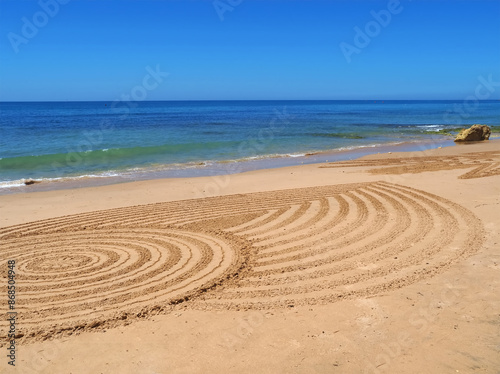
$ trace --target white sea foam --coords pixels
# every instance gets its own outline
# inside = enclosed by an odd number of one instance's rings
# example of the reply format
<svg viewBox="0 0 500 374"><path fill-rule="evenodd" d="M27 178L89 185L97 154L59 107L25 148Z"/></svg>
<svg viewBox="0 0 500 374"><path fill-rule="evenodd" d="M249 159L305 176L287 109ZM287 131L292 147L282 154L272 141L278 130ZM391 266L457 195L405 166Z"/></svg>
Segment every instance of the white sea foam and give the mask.
<svg viewBox="0 0 500 374"><path fill-rule="evenodd" d="M26 181L31 180L40 183L47 183L65 181L71 181L85 179L96 178L100 178L119 177L123 175L119 172L113 171L107 171L102 173L94 174L87 174L75 176L59 177L46 178L30 179L22 179L6 181L0 181L0 189L5 188L14 188L26 186Z"/></svg>
<svg viewBox="0 0 500 374"><path fill-rule="evenodd" d="M20 187L25 185L24 180L15 180L11 181L4 181L0 182L0 188L9 188Z"/></svg>

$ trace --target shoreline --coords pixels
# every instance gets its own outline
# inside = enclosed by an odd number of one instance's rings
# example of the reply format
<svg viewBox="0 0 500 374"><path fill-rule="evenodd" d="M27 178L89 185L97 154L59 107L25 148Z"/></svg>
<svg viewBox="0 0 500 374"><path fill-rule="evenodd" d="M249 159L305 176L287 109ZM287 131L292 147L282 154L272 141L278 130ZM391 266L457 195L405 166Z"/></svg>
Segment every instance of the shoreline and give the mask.
<svg viewBox="0 0 500 374"><path fill-rule="evenodd" d="M146 181L170 178L187 178L208 177L239 174L250 171L272 169L284 167L339 161L351 160L378 153L401 152L408 152L454 146L453 140L439 137L439 139L430 139L415 141L407 141L395 143L365 145L294 155L271 155L240 160L209 161L191 164L185 164L179 168L167 166L154 169L147 169L140 171L116 171L112 170L95 175L87 175L67 177L40 179L25 178L24 181L36 181L30 185L23 185L23 179L17 184L11 187L0 187L0 196L6 195L78 188L95 187L142 181Z"/></svg>
<svg viewBox="0 0 500 374"><path fill-rule="evenodd" d="M486 142L414 151L371 154L355 160L290 166L208 177L159 179L101 186L0 196L0 239L4 260L15 259L20 300L19 336L16 340L21 371L49 351L51 355L40 373L66 373L109 372L110 365L122 373L138 372L133 362L145 362L141 369L152 372L253 372L267 366L271 372L293 372L305 357L309 366L321 368L320 372L331 372L333 361L346 373L359 373L377 364L390 347L390 372L445 372L451 368L464 372L473 367L492 374L499 364L498 311L500 307L498 273L500 181L500 139ZM0 321L0 346L5 346L8 321ZM174 271L181 272L177 278L169 278ZM89 364L82 366L74 364L83 360ZM187 368L185 357L193 357ZM8 366L3 359L0 371Z"/></svg>
<svg viewBox="0 0 500 374"><path fill-rule="evenodd" d="M24 186L22 192L0 195L0 207L4 213L0 218L0 227L64 215L88 212L98 209L108 209L161 202L211 197L271 190L273 185L277 189L308 187L317 184L317 182L309 182L308 177L315 178L320 172L324 179L321 184L337 184L339 175L336 169L321 167L334 161L324 155L320 155L325 161L312 162L308 164L298 164L266 169L249 170L234 174L215 175L195 177L160 178L156 179L131 181L97 186L73 186L62 189L35 190L39 185ZM372 152L359 156L358 160L380 160L394 158L408 158L428 156L441 156L460 155L472 152L494 151L500 148L500 138L486 142L453 144L440 148L437 144L432 148L396 152L397 147L383 148L384 152ZM340 176L344 178L347 173L355 182L369 180L378 180L379 176L366 173L357 173L355 177L352 173L359 169L363 170L367 167L345 168Z"/></svg>

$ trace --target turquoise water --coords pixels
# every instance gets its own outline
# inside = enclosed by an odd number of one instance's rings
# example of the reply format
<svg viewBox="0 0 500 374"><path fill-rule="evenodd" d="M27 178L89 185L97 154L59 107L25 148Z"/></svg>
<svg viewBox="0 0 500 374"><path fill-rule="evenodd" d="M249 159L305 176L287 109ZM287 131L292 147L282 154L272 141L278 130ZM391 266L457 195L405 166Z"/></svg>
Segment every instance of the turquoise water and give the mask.
<svg viewBox="0 0 500 374"><path fill-rule="evenodd" d="M88 177L101 177L125 175L131 176L152 171L202 169L218 163L243 162L247 160L301 156L308 153L369 147L376 145L406 142L418 142L445 137L432 131L469 126L476 123L500 127L500 101L483 101L472 107L460 101L199 101L195 102L56 102L0 103L0 187L16 186L27 179L48 180Z"/></svg>

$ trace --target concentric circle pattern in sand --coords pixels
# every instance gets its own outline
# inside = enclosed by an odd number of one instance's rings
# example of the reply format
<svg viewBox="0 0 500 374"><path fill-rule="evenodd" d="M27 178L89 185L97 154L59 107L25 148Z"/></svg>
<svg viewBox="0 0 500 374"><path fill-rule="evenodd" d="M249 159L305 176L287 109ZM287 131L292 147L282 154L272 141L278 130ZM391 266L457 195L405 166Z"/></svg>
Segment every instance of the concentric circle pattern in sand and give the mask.
<svg viewBox="0 0 500 374"><path fill-rule="evenodd" d="M211 286L236 270L239 264L239 255L228 242L221 238L207 234L176 229L125 229L116 227L112 229L79 230L67 228L62 232L43 233L43 229L37 232L10 239L2 239L2 264L9 259L16 259L17 307L20 330L45 328L50 334L60 329L83 329L100 325L111 319L128 319L127 312L144 313L152 307L177 303Z"/></svg>
<svg viewBox="0 0 500 374"><path fill-rule="evenodd" d="M1 249L0 261L5 269L7 260L16 259L20 328L32 337L95 327L122 318L130 319L153 310L162 310L187 300L186 307L207 309L249 309L332 302L348 297L381 293L421 280L443 271L454 262L475 252L481 245L484 236L481 222L470 211L441 197L408 187L382 182L376 182L267 192L155 204L81 214L0 229ZM1 335L5 337L6 321L0 321ZM6 295L0 295L0 301L6 305Z"/></svg>

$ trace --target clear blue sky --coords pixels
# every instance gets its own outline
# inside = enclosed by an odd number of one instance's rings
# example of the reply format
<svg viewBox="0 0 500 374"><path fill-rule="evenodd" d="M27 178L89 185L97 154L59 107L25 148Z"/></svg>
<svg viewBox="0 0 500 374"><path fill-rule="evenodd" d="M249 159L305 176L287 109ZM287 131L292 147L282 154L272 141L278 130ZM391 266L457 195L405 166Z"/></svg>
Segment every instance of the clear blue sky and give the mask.
<svg viewBox="0 0 500 374"><path fill-rule="evenodd" d="M233 8L224 12L222 21L212 1L183 1L71 0L55 11L53 0L45 0L53 14L45 17L39 1L0 0L0 101L67 100L113 100L141 85L148 66L170 73L156 88L147 91L147 100L281 99L463 99L474 94L480 76L500 83L500 1L401 1L401 12L392 15L389 23L378 32L373 24L371 42L351 55L349 64L340 47L342 42L355 47L355 26L363 31L373 18L371 11L387 10L388 1L280 1L246 0L220 0L218 5ZM25 25L23 35L23 18L40 25L35 36ZM488 98L500 99L499 83Z"/></svg>

